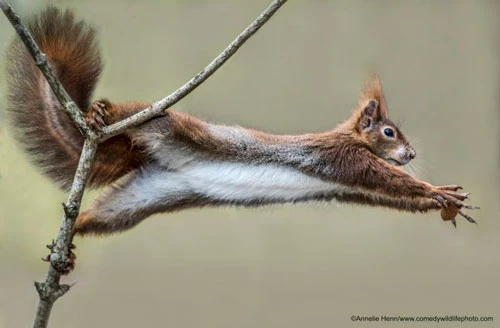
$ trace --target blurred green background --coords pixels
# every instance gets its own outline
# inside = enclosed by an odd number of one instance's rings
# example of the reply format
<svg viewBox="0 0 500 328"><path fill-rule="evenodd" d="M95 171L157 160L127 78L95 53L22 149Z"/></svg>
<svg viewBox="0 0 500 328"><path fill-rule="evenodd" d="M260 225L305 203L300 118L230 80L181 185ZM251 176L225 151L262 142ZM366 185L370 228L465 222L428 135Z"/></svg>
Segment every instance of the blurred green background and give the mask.
<svg viewBox="0 0 500 328"><path fill-rule="evenodd" d="M369 71L377 70L381 75L393 120L404 121L402 129L417 147L414 175L435 184L459 183L472 193L472 202L482 209L473 213L479 223L476 227L459 218L457 230L441 220L438 213L415 215L376 208L318 203L269 207L261 209L224 208L182 211L149 219L131 231L108 238L77 238L77 269L63 281L76 284L69 294L56 303L51 320L52 327L365 327L399 326L393 323L352 323L350 315L456 315L495 316L495 323L461 324L466 327L498 327L500 316L500 252L499 187L500 3L491 1L290 1L217 73L174 108L208 120L251 127L275 133L317 132L329 129L347 117L356 104L358 91ZM95 95L117 101L160 99L176 89L208 63L269 4L269 0L228 1L91 1L52 1L60 7L69 7L98 28L106 65ZM44 278L48 265L39 260L48 252L43 246L55 236L61 219L61 203L67 197L34 169L13 139L5 111L5 50L14 33L4 16L0 14L0 159L0 327L30 327L38 300L32 282ZM12 1L23 16L40 11L47 1ZM86 205L96 196L96 192L86 194ZM429 328L430 322L413 325ZM457 322L439 327L458 327Z"/></svg>

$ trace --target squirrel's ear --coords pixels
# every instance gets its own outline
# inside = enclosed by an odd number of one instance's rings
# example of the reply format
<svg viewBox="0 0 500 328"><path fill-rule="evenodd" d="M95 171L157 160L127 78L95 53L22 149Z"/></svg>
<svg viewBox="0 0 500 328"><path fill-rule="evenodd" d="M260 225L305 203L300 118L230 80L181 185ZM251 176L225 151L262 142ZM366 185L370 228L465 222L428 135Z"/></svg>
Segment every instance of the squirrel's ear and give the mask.
<svg viewBox="0 0 500 328"><path fill-rule="evenodd" d="M361 108L360 116L357 124L357 128L361 131L366 130L370 130L373 126L374 122L379 121L379 104L377 100L371 98L365 106Z"/></svg>
<svg viewBox="0 0 500 328"><path fill-rule="evenodd" d="M360 107L364 109L367 108L370 101L374 100L378 103L375 109L375 114L374 118L377 120L382 119L388 119L388 110L384 95L382 89L380 78L376 74L372 74L366 82L362 92L359 99L359 103Z"/></svg>

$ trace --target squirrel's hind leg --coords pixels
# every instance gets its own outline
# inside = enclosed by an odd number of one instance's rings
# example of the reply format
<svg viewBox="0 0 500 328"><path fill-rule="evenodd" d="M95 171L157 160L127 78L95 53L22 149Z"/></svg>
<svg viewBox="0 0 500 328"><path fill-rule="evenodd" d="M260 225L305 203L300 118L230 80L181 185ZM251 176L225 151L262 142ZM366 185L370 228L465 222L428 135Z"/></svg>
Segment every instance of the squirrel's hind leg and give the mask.
<svg viewBox="0 0 500 328"><path fill-rule="evenodd" d="M188 185L176 174L154 166L149 166L130 173L107 189L92 205L89 209L81 213L76 220L74 231L75 235L85 235L89 234L102 235L114 233L130 229L146 218L156 213L169 212L196 205L197 198L191 191Z"/></svg>

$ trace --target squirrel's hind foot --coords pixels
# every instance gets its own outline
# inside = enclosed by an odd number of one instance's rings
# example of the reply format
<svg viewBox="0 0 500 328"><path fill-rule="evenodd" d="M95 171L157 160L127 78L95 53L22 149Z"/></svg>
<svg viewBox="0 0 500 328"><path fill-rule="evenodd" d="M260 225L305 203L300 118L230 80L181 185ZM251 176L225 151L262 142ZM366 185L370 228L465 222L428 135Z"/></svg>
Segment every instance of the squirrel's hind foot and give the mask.
<svg viewBox="0 0 500 328"><path fill-rule="evenodd" d="M109 114L106 110L106 104L101 101L96 101L90 106L85 116L85 120L88 126L96 131L101 132L103 128L107 125L106 122L106 118Z"/></svg>
<svg viewBox="0 0 500 328"><path fill-rule="evenodd" d="M51 256L55 254L54 249L56 245L55 240L52 240L52 243L45 246L52 252L46 256L41 259L46 262L50 262L53 268L57 270L61 275L66 275L70 273L74 269L75 265L76 255L71 251L77 247L73 243L70 244L67 254L60 259L53 261L51 260Z"/></svg>

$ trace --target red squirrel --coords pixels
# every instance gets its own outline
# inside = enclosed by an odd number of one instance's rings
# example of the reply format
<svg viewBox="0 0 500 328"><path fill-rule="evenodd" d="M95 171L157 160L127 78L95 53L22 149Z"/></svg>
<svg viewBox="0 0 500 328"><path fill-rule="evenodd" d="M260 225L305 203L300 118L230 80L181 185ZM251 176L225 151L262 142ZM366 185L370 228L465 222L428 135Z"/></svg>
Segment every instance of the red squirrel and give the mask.
<svg viewBox="0 0 500 328"><path fill-rule="evenodd" d="M358 107L349 119L328 132L297 135L274 135L237 126L215 125L173 110L166 110L163 115L107 140L100 145L88 181L88 187L110 186L97 199L90 208L79 215L74 228L76 234L108 234L130 229L152 214L197 207L226 205L255 206L278 203L291 203L315 200L334 200L383 207L412 212L423 212L454 206L464 218L474 221L463 209L473 207L464 203L467 194L458 193L458 185L436 186L416 179L400 168L416 156L415 150L400 130L388 117L387 105L378 76L373 76L362 91ZM70 187L84 141L78 130L62 111L48 84L19 40L15 40L8 51L7 67L9 79L9 111L19 139L35 165L64 190ZM104 99L91 103L91 97L102 69L101 59L95 31L84 22L76 20L71 12L50 7L29 21L28 27L40 48L46 55L61 82L78 106L85 112L87 123L96 130L134 114L150 105L146 102L116 103Z"/></svg>

